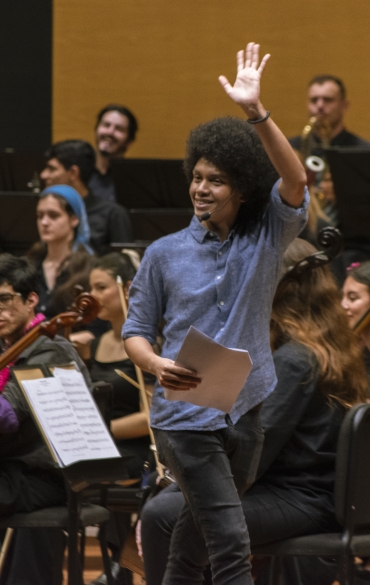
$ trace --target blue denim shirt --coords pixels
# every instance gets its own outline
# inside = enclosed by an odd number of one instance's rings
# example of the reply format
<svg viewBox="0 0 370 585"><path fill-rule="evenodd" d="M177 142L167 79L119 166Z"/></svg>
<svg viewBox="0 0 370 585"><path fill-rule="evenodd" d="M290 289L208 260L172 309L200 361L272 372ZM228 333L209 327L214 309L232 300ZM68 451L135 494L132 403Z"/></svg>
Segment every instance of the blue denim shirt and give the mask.
<svg viewBox="0 0 370 585"><path fill-rule="evenodd" d="M282 203L276 183L272 190L270 202L262 220L251 233L241 236L231 231L227 240L221 242L218 236L206 229L194 215L188 228L155 241L146 251L143 260L130 288L130 302L128 318L123 328L123 338L140 336L155 344L158 324L163 320L164 342L162 356L174 360L191 325L221 344L231 348L248 349L253 363L252 370L230 414L233 423L272 392L277 381L269 343L269 324L273 297L281 272L282 255L288 245L302 230L307 219L308 193L302 207L295 209ZM200 407L181 401L166 401L162 388L156 385L151 412L151 426L166 430L213 430L225 427L225 414L216 409Z"/></svg>

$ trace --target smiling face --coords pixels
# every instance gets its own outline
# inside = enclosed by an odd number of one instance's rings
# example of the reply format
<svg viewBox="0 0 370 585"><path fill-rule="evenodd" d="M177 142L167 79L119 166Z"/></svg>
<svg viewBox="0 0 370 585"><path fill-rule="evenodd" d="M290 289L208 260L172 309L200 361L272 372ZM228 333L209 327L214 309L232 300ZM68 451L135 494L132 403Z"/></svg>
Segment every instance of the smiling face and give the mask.
<svg viewBox="0 0 370 585"><path fill-rule="evenodd" d="M315 83L309 87L308 96L308 108L310 116L314 116L326 123L334 130L342 126L344 115L348 107L348 101L342 97L339 86L333 81L325 81L323 84Z"/></svg>
<svg viewBox="0 0 370 585"><path fill-rule="evenodd" d="M345 281L343 288L343 295L341 303L346 312L349 325L352 329L358 321L370 307L370 292L369 287L365 284L357 282L356 280L349 276Z"/></svg>
<svg viewBox="0 0 370 585"><path fill-rule="evenodd" d="M104 320L107 320L113 323L115 322L124 320L123 315L122 307L120 299L118 286L116 280L110 272L96 268L91 271L90 278L90 282L91 294L96 297L100 304L100 310L98 317ZM125 286L126 301L128 297L128 290Z"/></svg>
<svg viewBox="0 0 370 585"><path fill-rule="evenodd" d="M124 115L116 111L109 111L103 115L96 129L96 145L99 152L105 156L118 156L124 154L131 142L129 135L129 119Z"/></svg>
<svg viewBox="0 0 370 585"><path fill-rule="evenodd" d="M12 343L20 338L25 328L34 316L34 310L38 302L38 295L35 293L30 293L25 303L21 296L15 291L11 285L4 283L0 285L0 337L10 343Z"/></svg>
<svg viewBox="0 0 370 585"><path fill-rule="evenodd" d="M233 225L242 202L242 195L232 186L227 174L205 159L201 158L194 167L193 172L193 178L190 187L190 195L194 210L195 215L199 218L205 213L211 213L211 217L205 221L205 225L210 229L218 233L219 229L222 225L228 226L229 230Z"/></svg>
<svg viewBox="0 0 370 585"><path fill-rule="evenodd" d="M47 244L66 241L67 242L73 242L74 238L74 230L77 226L79 222L78 218L74 215L70 216L65 209L63 209L59 200L52 195L48 195L40 200L37 206L37 225L40 237L43 242Z"/></svg>

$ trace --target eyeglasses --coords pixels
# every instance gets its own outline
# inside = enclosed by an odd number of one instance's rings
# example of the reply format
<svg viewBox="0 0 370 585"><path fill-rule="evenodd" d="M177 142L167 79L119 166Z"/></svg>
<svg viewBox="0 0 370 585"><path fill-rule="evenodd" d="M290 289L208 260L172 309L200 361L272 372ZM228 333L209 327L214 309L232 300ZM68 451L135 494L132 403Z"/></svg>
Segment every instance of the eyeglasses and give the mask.
<svg viewBox="0 0 370 585"><path fill-rule="evenodd" d="M4 310L11 309L13 306L14 298L17 296L22 296L21 293L17 292L15 293L6 293L0 294L0 310Z"/></svg>

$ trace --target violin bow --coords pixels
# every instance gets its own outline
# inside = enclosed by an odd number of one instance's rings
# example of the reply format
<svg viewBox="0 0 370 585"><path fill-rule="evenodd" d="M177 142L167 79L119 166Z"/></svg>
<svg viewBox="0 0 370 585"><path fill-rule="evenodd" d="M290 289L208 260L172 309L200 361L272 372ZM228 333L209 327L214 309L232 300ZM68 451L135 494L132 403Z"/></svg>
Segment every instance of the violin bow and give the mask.
<svg viewBox="0 0 370 585"><path fill-rule="evenodd" d="M165 477L163 465L159 462L157 452L154 435L150 425L150 408L142 370L135 363L135 370L138 382L137 382L129 376L120 370L116 369L116 373L134 386L139 389L140 397L148 423L150 440L151 440L151 448L154 454L157 470L161 478ZM125 320L126 320L128 311L126 299L124 293L123 281L119 275L116 280L119 292L122 309Z"/></svg>

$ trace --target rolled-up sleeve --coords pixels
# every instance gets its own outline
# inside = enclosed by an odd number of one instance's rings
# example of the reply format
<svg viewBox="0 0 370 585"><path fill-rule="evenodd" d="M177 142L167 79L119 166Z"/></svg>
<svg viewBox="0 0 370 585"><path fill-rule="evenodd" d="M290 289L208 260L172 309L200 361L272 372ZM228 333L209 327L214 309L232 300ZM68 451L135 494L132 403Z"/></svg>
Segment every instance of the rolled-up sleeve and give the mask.
<svg viewBox="0 0 370 585"><path fill-rule="evenodd" d="M123 339L138 336L147 339L151 344L155 344L158 331L158 325L162 317L163 311L163 286L161 272L158 266L149 259L149 251L147 251L142 261L138 271L130 287L129 296L129 306L128 317L122 329L122 335Z"/></svg>
<svg viewBox="0 0 370 585"><path fill-rule="evenodd" d="M279 182L276 182L271 192L271 206L274 212L285 222L297 222L301 221L302 229L307 221L308 215L308 209L310 197L307 187L305 187L304 194L304 198L301 206L297 208L291 206L284 202L280 195L278 190L278 186Z"/></svg>

